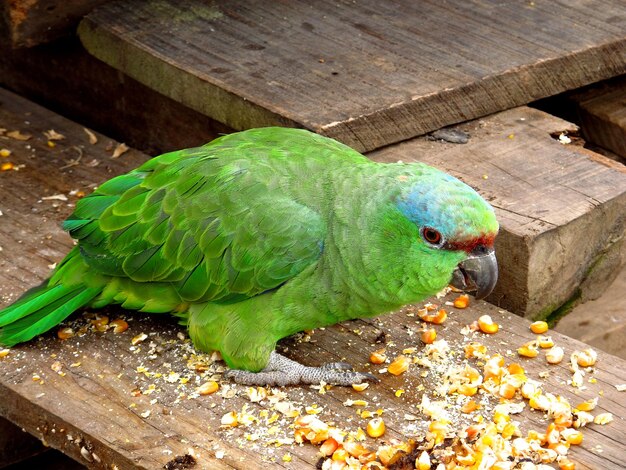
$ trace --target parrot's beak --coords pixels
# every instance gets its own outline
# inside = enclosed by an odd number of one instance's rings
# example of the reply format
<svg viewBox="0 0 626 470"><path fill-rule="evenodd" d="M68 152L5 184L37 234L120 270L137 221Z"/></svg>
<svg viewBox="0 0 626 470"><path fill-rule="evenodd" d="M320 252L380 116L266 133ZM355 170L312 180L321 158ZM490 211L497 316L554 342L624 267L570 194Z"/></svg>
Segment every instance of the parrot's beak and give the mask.
<svg viewBox="0 0 626 470"><path fill-rule="evenodd" d="M455 287L462 290L476 290L475 298L479 299L483 299L491 293L496 284L498 277L498 267L495 255L495 251L491 249L486 250L482 248L480 253L473 253L466 259L459 264L453 273L452 279L450 283Z"/></svg>

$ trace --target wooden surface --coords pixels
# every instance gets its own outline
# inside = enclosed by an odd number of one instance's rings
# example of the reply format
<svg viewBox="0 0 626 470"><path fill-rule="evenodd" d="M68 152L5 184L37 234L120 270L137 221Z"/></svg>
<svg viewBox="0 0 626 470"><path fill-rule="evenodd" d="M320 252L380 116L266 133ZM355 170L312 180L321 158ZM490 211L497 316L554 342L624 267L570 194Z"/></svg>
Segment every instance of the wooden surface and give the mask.
<svg viewBox="0 0 626 470"><path fill-rule="evenodd" d="M5 21L0 21L0 34L9 38L12 47L29 47L49 41L65 35L72 34L81 18L95 7L104 3L109 0L6 0L0 3L0 16Z"/></svg>
<svg viewBox="0 0 626 470"><path fill-rule="evenodd" d="M292 418L283 417L269 400L251 404L246 388L222 383L221 393L205 397L195 397L195 387L223 369L218 361L202 372L189 361L194 353L178 325L169 316L149 316L112 308L104 311L111 319L124 315L131 326L122 334L91 332L60 342L53 331L38 340L12 349L0 363L0 413L53 447L94 468L160 468L169 463L195 456L196 468L314 468L319 458L317 446L276 445L276 440L293 438ZM28 142L0 136L0 146L14 152L6 159L25 167L0 174L1 211L0 222L0 305L5 305L49 275L51 263L58 262L73 244L58 226L75 201L72 190L89 190L92 186L143 161L146 156L132 150L113 160L109 157L114 146L102 135L93 147L81 127L4 92L0 96L0 127L32 135ZM420 323L411 312L403 311L366 322L354 321L313 332L309 338L285 340L280 350L310 366L339 359L353 363L359 370L372 370L383 379L363 392L337 387L320 394L317 388L294 387L281 390L286 395L280 401L302 408L315 404L323 409L318 417L354 431L368 422L342 403L349 399L366 399L371 409L383 409L388 432L376 441L367 437L365 444L375 449L392 438L402 439L423 433L424 421L406 422L405 413L415 414L424 389L429 394L437 379L421 378L422 369L415 366L399 378L378 372L378 366L368 365L369 352L382 346L374 342L384 336L390 358L407 347L421 347L416 335ZM625 382L625 361L600 352L593 383L585 383L586 389L577 392L564 383L571 375L566 360L560 366L550 366L544 390L562 395L574 403L601 395L597 412L612 412L616 421L606 426L592 425L585 429L584 445L571 449L571 455L578 463L577 469L622 469L626 438L624 395L613 386ZM462 311L453 311L444 325L437 328L440 337L450 342L453 352L461 349L463 343L475 338L487 345L491 353L500 352L511 362L519 360L510 351L536 336L527 329L528 321L481 301ZM459 333L460 328L488 312L503 328L494 337L476 333L467 338ZM229 411L241 411L244 407L261 421L255 426L221 429L220 418ZM523 430L545 430L548 422L540 413L526 409L518 418ZM520 360L531 378L549 367L541 359ZM41 133L51 128L67 137L51 150ZM556 333L552 338L569 353L585 345ZM261 417L263 411L279 416L271 433ZM77 315L72 322L76 330L90 325L88 317ZM145 342L133 347L130 339L143 332L149 336ZM77 146L84 153L77 166L69 166L79 153ZM63 194L69 201L42 198ZM406 391L398 398L395 393L399 388ZM256 433L259 439L245 438Z"/></svg>
<svg viewBox="0 0 626 470"><path fill-rule="evenodd" d="M459 126L470 135L469 143L461 145L419 138L367 154L376 161L423 161L449 172L474 187L495 207L501 230L496 242L496 250L501 269L498 284L489 300L514 312L530 317L547 317L563 305L597 297L617 274L625 260L621 255L626 227L626 167L574 144L563 145L554 137L577 129L572 124L531 108L520 107Z"/></svg>
<svg viewBox="0 0 626 470"><path fill-rule="evenodd" d="M245 1L191 1L179 6L174 0L128 0L109 3L89 14L78 29L82 40L89 52L139 81L180 102L236 129L279 124L305 127L338 139L361 151L371 150L449 125L499 111L626 72L626 4L620 0L532 2L426 1L398 0L391 2L361 0L357 2L328 0L279 2Z"/></svg>
<svg viewBox="0 0 626 470"><path fill-rule="evenodd" d="M567 98L574 104L580 120L582 134L586 140L619 155L621 163L626 163L626 75L616 79L605 82L600 85L589 88L579 92L572 92Z"/></svg>
<svg viewBox="0 0 626 470"><path fill-rule="evenodd" d="M152 90L96 59L84 50L77 38L71 37L33 48L12 50L5 44L0 43L0 84L69 118L96 129L133 147L154 155L177 149L200 145L233 130Z"/></svg>

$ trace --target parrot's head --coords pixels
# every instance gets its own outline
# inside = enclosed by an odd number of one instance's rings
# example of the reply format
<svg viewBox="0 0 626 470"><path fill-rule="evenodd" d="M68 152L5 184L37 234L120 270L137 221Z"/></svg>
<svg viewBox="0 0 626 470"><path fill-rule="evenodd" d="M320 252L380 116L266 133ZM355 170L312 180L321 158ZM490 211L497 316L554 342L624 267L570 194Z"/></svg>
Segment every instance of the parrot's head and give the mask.
<svg viewBox="0 0 626 470"><path fill-rule="evenodd" d="M439 271L443 277L447 273L449 282L455 287L465 290L476 290L476 298L484 298L494 289L498 276L498 269L494 249L494 241L499 228L493 208L472 188L455 178L438 170L428 167L424 175L422 167L417 177L409 178L395 201L396 206L413 227L415 235L412 247L433 260L431 268Z"/></svg>

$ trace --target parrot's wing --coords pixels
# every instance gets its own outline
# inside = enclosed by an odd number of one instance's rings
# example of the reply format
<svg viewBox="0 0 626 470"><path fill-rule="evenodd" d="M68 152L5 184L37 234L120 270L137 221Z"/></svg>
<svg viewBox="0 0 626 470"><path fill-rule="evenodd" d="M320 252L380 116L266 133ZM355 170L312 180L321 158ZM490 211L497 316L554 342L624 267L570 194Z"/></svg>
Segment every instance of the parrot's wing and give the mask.
<svg viewBox="0 0 626 470"><path fill-rule="evenodd" d="M83 257L92 268L104 274L128 277L137 282L165 282L176 288L181 298L187 301L230 301L252 296L277 287L316 262L322 251L326 227L319 214L289 197L281 189L276 170L266 161L219 156L203 147L163 155L151 160L133 172L110 180L91 195L79 201L75 211L64 226L79 243Z"/></svg>

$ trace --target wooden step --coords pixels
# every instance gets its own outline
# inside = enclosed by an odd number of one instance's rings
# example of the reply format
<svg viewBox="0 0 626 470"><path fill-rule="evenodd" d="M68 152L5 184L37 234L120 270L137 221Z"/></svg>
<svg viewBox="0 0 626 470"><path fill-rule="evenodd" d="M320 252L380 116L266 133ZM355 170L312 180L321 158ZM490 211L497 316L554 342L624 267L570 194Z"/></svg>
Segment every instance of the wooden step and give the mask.
<svg viewBox="0 0 626 470"><path fill-rule="evenodd" d="M276 125L300 126L337 139L361 151L371 150L446 126L513 107L626 72L626 38L623 33L626 5L622 0L571 2L565 7L553 1L514 5L507 3L454 1L417 3L411 0L342 2L332 0L280 2L256 2L221 0L208 3L198 0L180 4L173 0L111 2L93 11L82 22L78 32L86 48L98 58L156 90L235 129Z"/></svg>
<svg viewBox="0 0 626 470"><path fill-rule="evenodd" d="M621 162L626 164L626 75L582 90L569 93L566 97L573 105L577 111L583 136L587 141L612 152L619 156Z"/></svg>
<svg viewBox="0 0 626 470"><path fill-rule="evenodd" d="M220 394L196 397L196 387L221 370L215 363L206 372L194 367L188 340L180 340L181 328L172 317L125 312L112 307L104 311L111 319L125 315L130 328L122 334L98 333L87 328L86 335L59 341L54 331L30 343L13 348L0 363L0 414L50 445L92 468L175 468L183 462L196 462L197 468L314 468L319 460L318 447L310 445L276 444L276 440L293 438L292 418L284 417L271 401L251 402L246 388L222 382ZM57 225L70 212L78 194L144 161L148 157L131 149L115 160L110 157L117 144L98 134L98 143L92 146L83 127L0 90L0 127L32 137L24 141L0 135L1 146L13 152L7 159L19 166L19 170L0 172L1 215L0 232L0 307L5 305L49 274L51 268L73 244ZM368 363L369 352L382 346L374 342L386 336L388 355L393 358L409 347L422 348L417 339L419 323L412 311L401 311L374 320L349 322L312 333L310 338L288 339L280 346L287 355L308 365L340 360L351 362L360 370L372 369L382 380L363 392L337 387L330 390L304 387L284 388L282 402L301 407L315 405L321 419L354 431L368 423L344 402L364 398L369 404L367 409L382 409L387 428L383 441L420 435L425 421L405 421L405 414L415 415L423 393L431 393L434 378L421 376L426 370L415 365L399 378L380 372ZM491 353L501 353L508 362L521 361L530 378L544 381L544 390L564 397L574 403L601 395L596 413L611 412L617 418L607 426L589 425L582 445L570 449L578 469L620 469L626 450L626 427L620 417L626 413L617 385L625 382L626 361L602 352L584 391L566 385L571 376L568 361L550 367L548 376L538 377L547 367L542 356L534 360L517 358L513 351L536 336L528 330L528 321L484 302L473 302L463 311L446 306L450 313L447 323L437 328L439 337L448 340L454 352L453 360L461 363L463 345L471 339L484 343ZM523 109L505 113L481 127L505 142L522 138L530 146L530 137L523 137L524 125L542 134L546 131L545 116ZM460 328L486 313L502 326L494 337L473 332L466 338ZM544 433L547 424L542 414L527 408L515 418L525 433L532 428ZM260 421L256 424L231 428L220 427L223 414L244 409ZM553 331L553 340L569 354L587 346ZM52 129L66 137L50 145L43 132ZM77 314L73 328L90 325L89 319ZM377 450L382 441L367 438L364 445ZM130 339L145 332L147 340L134 346ZM491 164L487 181L502 178ZM548 150L566 160L560 144ZM265 424L264 413L279 418L270 426ZM429 142L442 150L442 159L448 152L445 144ZM499 132L511 129L518 133L512 138ZM503 149L503 156L515 157L515 151ZM470 148L480 129L467 144L456 148ZM488 141L483 146L485 157L490 154ZM585 174L595 170L580 173L581 182L587 181Z"/></svg>

